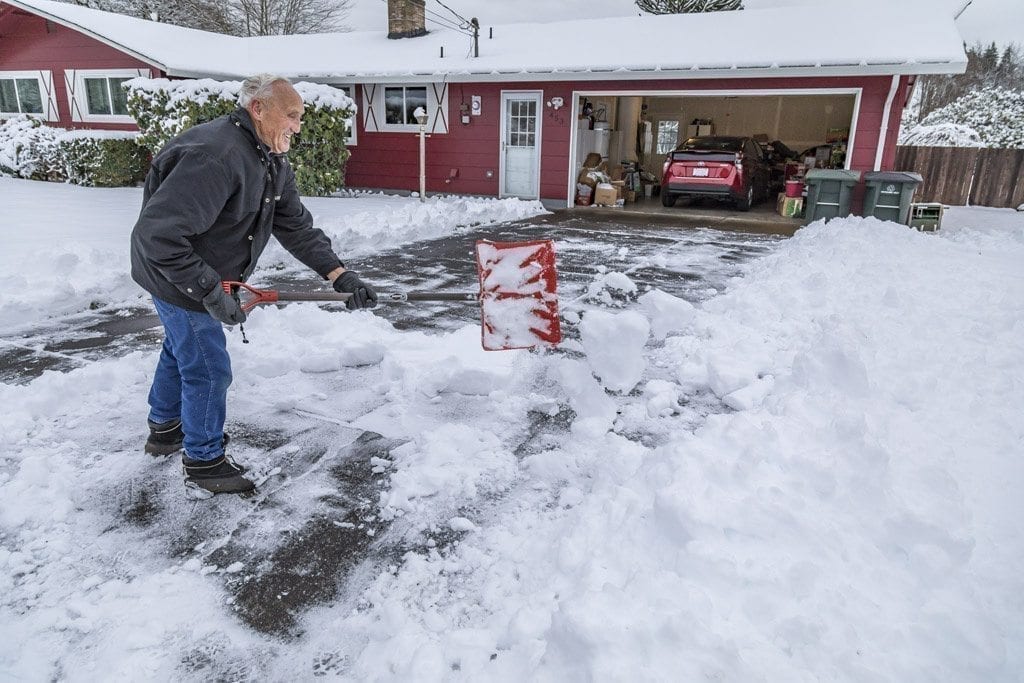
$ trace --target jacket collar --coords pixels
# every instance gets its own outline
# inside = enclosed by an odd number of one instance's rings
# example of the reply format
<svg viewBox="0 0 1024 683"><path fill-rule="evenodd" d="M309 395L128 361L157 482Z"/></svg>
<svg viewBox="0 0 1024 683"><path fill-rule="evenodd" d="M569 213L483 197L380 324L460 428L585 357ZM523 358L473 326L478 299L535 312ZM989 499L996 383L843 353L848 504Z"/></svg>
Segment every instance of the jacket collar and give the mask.
<svg viewBox="0 0 1024 683"><path fill-rule="evenodd" d="M259 138L250 114L245 108L239 107L229 115L230 120L238 127L244 131L263 153L267 157L271 157L271 152L268 146Z"/></svg>

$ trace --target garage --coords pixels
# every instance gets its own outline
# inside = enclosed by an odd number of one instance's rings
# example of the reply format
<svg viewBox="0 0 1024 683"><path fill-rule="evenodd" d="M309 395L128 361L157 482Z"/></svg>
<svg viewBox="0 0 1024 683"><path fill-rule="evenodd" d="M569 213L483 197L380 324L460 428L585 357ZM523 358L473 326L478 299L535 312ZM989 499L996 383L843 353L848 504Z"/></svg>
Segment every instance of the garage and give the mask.
<svg viewBox="0 0 1024 683"><path fill-rule="evenodd" d="M690 183L675 187L674 180L670 187L684 193L662 192L663 175L667 155L689 139L697 150L711 144L742 150L742 141L733 142L725 138L748 138L746 184L754 193L753 211L780 212L799 219L803 175L812 168L850 168L861 95L860 88L820 88L816 89L647 91L620 92L584 91L574 92L575 124L571 180L575 206L618 206L627 211L666 205L683 212L692 207L732 212L745 207L719 183L703 181L708 171L702 158L680 175L703 174L696 186ZM756 156L750 142L755 143L765 169L752 173L749 158Z"/></svg>

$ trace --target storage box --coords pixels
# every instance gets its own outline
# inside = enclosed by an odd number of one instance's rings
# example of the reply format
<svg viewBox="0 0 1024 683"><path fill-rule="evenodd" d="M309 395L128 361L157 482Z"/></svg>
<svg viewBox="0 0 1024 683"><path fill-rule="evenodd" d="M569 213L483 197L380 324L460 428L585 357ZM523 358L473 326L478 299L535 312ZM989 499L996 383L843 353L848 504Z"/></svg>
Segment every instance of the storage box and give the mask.
<svg viewBox="0 0 1024 683"><path fill-rule="evenodd" d="M599 183L594 190L593 203L600 206L614 206L618 198L618 193L615 187L608 183Z"/></svg>
<svg viewBox="0 0 1024 683"><path fill-rule="evenodd" d="M777 206L777 210L779 214L785 217L799 217L803 209L803 201L802 197L787 197L784 193L780 193L778 199Z"/></svg>
<svg viewBox="0 0 1024 683"><path fill-rule="evenodd" d="M618 200L619 199L624 199L626 190L625 185L626 184L624 180L612 180L611 184L616 190Z"/></svg>
<svg viewBox="0 0 1024 683"><path fill-rule="evenodd" d="M713 124L702 124L698 125L687 125L687 133L688 137L692 137L709 136L714 135L714 128Z"/></svg>

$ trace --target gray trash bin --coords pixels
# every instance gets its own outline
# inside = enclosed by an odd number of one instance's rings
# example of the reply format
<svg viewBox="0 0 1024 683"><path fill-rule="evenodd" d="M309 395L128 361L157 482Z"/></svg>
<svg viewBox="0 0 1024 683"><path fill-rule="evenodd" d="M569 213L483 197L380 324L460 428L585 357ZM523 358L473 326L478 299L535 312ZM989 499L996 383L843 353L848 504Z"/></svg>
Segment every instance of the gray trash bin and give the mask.
<svg viewBox="0 0 1024 683"><path fill-rule="evenodd" d="M864 174L866 189L863 210L863 215L904 224L908 224L913 196L916 189L923 181L922 175L916 173L897 171L869 172Z"/></svg>
<svg viewBox="0 0 1024 683"><path fill-rule="evenodd" d="M859 171L839 169L812 169L804 176L807 187L807 202L805 214L805 223L810 223L817 220L848 216L850 212L852 189L858 184L861 175Z"/></svg>

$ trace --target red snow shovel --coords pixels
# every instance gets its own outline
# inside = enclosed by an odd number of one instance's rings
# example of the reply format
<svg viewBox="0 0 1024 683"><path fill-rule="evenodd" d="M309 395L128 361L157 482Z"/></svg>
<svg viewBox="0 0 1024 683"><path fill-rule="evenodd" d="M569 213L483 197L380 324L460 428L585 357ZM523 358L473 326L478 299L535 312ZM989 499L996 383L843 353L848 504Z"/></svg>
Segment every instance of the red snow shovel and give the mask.
<svg viewBox="0 0 1024 683"><path fill-rule="evenodd" d="M476 243L477 267L480 287L478 292L398 292L378 294L378 301L388 302L441 301L479 301L481 310L481 340L484 350L504 350L556 345L562 341L556 292L557 278L553 243L549 240L522 242L494 242L482 240ZM294 292L258 289L242 282L224 281L222 285L228 294L235 288L245 291L241 307L247 313L258 305L300 301L311 302L340 302L349 300L352 294L332 292Z"/></svg>

